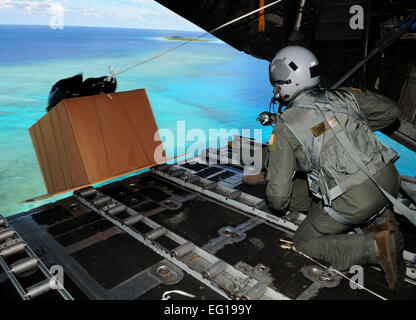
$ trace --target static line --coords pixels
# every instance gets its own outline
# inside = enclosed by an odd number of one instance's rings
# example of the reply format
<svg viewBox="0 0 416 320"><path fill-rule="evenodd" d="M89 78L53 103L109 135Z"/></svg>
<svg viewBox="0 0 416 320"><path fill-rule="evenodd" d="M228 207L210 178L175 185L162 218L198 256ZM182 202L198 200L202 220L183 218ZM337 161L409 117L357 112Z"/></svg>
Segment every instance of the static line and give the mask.
<svg viewBox="0 0 416 320"><path fill-rule="evenodd" d="M114 78L119 75L134 68L163 56L181 47L182 47L191 42L199 39L209 34L212 34L226 27L247 17L253 14L263 10L276 4L284 0L278 0L252 11L244 15L230 21L214 29L199 36L194 39L191 39L176 46L147 59L142 61L123 70L119 72L114 72L112 67L110 67L110 74L112 75L107 78Z"/></svg>

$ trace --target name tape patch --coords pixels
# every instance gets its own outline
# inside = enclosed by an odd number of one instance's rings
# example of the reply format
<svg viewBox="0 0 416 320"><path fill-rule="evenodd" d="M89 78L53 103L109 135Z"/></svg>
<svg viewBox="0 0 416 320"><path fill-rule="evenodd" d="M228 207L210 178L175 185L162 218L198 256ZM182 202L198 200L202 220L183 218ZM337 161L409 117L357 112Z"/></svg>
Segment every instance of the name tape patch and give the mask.
<svg viewBox="0 0 416 320"><path fill-rule="evenodd" d="M311 128L310 129L315 137L317 137L325 133L331 129L332 128L333 128L340 124L338 120L335 115L333 117L327 120L322 122L315 126Z"/></svg>

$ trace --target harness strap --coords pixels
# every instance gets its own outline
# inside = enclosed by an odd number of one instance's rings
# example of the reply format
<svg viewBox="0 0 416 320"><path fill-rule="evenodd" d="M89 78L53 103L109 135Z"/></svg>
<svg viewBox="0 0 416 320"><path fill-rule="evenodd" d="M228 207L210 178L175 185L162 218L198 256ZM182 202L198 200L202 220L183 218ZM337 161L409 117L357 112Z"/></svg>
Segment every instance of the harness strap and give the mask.
<svg viewBox="0 0 416 320"><path fill-rule="evenodd" d="M332 208L327 206L324 206L324 211L332 218L342 224L348 226L354 226L354 224L349 221L349 220L345 218Z"/></svg>
<svg viewBox="0 0 416 320"><path fill-rule="evenodd" d="M342 224L348 226L353 227L357 225L351 222L346 218L341 215L335 210L331 207L325 206L323 208L326 213L332 218ZM361 224L366 225L368 225L369 224L380 215L382 214L389 205L386 205L378 212L367 220L367 221ZM354 228L358 233L362 233L359 231L362 229L358 228Z"/></svg>
<svg viewBox="0 0 416 320"><path fill-rule="evenodd" d="M312 143L312 147L310 159L311 161L311 166L312 172L308 174L308 182L309 188L313 194L317 197L322 199L322 193L320 190L321 181L322 177L320 167L320 157L323 141L324 134L314 137ZM316 111L316 123L317 125L323 122L325 118L321 113ZM317 95L318 102L324 100L324 92L320 90Z"/></svg>
<svg viewBox="0 0 416 320"><path fill-rule="evenodd" d="M326 107L326 98L324 90L320 90L317 94L317 101L313 104L308 105L294 104L290 107L298 107L302 108L315 109L317 114L316 118L318 123L326 121L329 125L330 129L336 138L359 168L380 190L393 205L395 212L404 216L416 226L416 211L410 209L383 189L375 180L362 161L355 148L352 144L339 123L332 122L325 117L324 110L330 118L335 117L334 112L347 114L355 118L360 121L366 121L366 119L359 113L345 106L341 105ZM308 174L308 179L309 187L313 194L324 201L325 212L335 220L347 226L353 226L353 224L330 207L331 201L343 193L342 187L338 186L328 190L325 180L326 193L324 194L320 191L322 184L319 179L323 178L320 163L320 154L323 142L323 134L314 137L310 160L312 173ZM388 148L383 152L384 156L393 158L395 152ZM303 148L308 156L307 150L291 126L287 125L301 143ZM384 207L380 212L373 216L368 222L370 222L384 211ZM350 93L346 91L356 102L354 95Z"/></svg>
<svg viewBox="0 0 416 320"><path fill-rule="evenodd" d="M331 110L332 110L337 113L340 113L348 115L358 120L359 121L364 122L365 120L363 116L357 112L353 110L347 108L343 106L332 106L331 104ZM302 108L311 109L315 109L315 106L313 105L308 105L294 104L290 107Z"/></svg>
<svg viewBox="0 0 416 320"><path fill-rule="evenodd" d="M366 122L365 118L359 113L343 105L339 105L331 104L331 109L333 112L345 114L354 118L361 122ZM317 109L316 108L315 104L305 105L306 104L297 103L293 103L290 107L290 108L294 107L298 108L315 109ZM325 99L324 93L321 89L317 94L317 98L319 102L324 103ZM347 91L343 91L350 95L355 99L355 97Z"/></svg>
<svg viewBox="0 0 416 320"><path fill-rule="evenodd" d="M343 188L341 188L341 186L337 184L336 186L331 189L327 190L327 196L330 201L333 201L331 200L335 199L341 195L345 192Z"/></svg>
<svg viewBox="0 0 416 320"><path fill-rule="evenodd" d="M312 165L313 167L313 171L320 172L320 155L322 147L323 142L324 134L320 134L322 135L317 136L314 137L313 142L311 158ZM319 124L326 120L324 116L323 113L316 111L316 124ZM318 103L322 103L325 98L325 94L324 91L320 90L317 95L317 97Z"/></svg>
<svg viewBox="0 0 416 320"><path fill-rule="evenodd" d="M404 216L416 226L416 211L410 209L397 199L392 196L377 183L362 161L355 148L349 140L341 126L338 125L330 128L339 142L344 148L359 168L379 189L383 194L393 205L395 212ZM323 110L318 107L318 109L322 114L325 117ZM331 110L327 111L331 117L333 114Z"/></svg>

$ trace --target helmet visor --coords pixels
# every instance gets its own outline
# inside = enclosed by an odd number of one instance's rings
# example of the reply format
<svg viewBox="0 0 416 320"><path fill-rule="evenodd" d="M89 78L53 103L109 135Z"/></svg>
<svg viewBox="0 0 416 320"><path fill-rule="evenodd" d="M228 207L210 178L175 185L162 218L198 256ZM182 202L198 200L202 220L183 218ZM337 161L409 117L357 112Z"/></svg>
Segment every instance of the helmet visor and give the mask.
<svg viewBox="0 0 416 320"><path fill-rule="evenodd" d="M269 71L270 81L272 85L274 85L276 81L280 80L285 81L289 78L291 71L287 65L285 63L285 59L278 59L272 61L269 67Z"/></svg>

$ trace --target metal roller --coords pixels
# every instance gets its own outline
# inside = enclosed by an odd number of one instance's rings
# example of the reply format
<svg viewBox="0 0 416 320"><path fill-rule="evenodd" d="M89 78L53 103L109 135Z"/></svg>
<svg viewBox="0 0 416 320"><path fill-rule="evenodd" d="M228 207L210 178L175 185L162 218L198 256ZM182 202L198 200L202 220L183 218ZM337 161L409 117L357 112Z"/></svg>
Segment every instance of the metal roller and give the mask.
<svg viewBox="0 0 416 320"><path fill-rule="evenodd" d="M126 210L126 206L124 205L119 205L112 207L105 210L107 214L112 215L114 215L122 212Z"/></svg>
<svg viewBox="0 0 416 320"><path fill-rule="evenodd" d="M11 271L15 274L17 275L22 274L33 269L37 267L38 263L38 259L29 257L29 258L24 259L17 262L11 265Z"/></svg>
<svg viewBox="0 0 416 320"><path fill-rule="evenodd" d="M240 197L242 193L240 190L236 190L227 195L227 198L234 200Z"/></svg>
<svg viewBox="0 0 416 320"><path fill-rule="evenodd" d="M259 209L260 210L264 209L267 205L266 201L264 200L261 201L255 204L255 208Z"/></svg>
<svg viewBox="0 0 416 320"><path fill-rule="evenodd" d="M97 191L96 189L92 187L87 187L89 188L82 189L77 191L77 192L80 196L84 198L89 197L95 195L96 195Z"/></svg>
<svg viewBox="0 0 416 320"><path fill-rule="evenodd" d="M50 283L50 279L48 279L46 280L41 282L27 289L27 296L32 299L46 293L52 289Z"/></svg>
<svg viewBox="0 0 416 320"><path fill-rule="evenodd" d="M124 219L123 223L126 225L133 225L143 220L144 216L140 214L136 214L136 215L131 216L125 219Z"/></svg>
<svg viewBox="0 0 416 320"><path fill-rule="evenodd" d="M241 299L246 300L259 300L265 293L267 289L267 287L264 283L258 282L255 286L251 288L245 293L241 296Z"/></svg>
<svg viewBox="0 0 416 320"><path fill-rule="evenodd" d="M22 242L18 243L17 243L4 248L0 250L0 256L5 257L7 257L23 251L26 247L26 243Z"/></svg>
<svg viewBox="0 0 416 320"><path fill-rule="evenodd" d="M219 275L220 273L224 272L227 266L227 265L224 261L220 260L214 264L209 268L201 273L204 279L212 279Z"/></svg>
<svg viewBox="0 0 416 320"><path fill-rule="evenodd" d="M148 240L152 240L152 241L157 239L161 237L167 233L167 230L163 227L161 227L146 233L144 237Z"/></svg>
<svg viewBox="0 0 416 320"><path fill-rule="evenodd" d="M7 230L0 232L0 242L2 242L12 237L16 234L15 230L11 229L7 229Z"/></svg>
<svg viewBox="0 0 416 320"><path fill-rule="evenodd" d="M93 205L97 207L100 207L104 205L110 201L112 199L108 196L104 196L97 199L94 199L92 202Z"/></svg>
<svg viewBox="0 0 416 320"><path fill-rule="evenodd" d="M175 171L172 173L171 174L172 177L179 177L185 174L186 172L186 171L182 169L178 169L180 170Z"/></svg>
<svg viewBox="0 0 416 320"><path fill-rule="evenodd" d="M195 246L192 242L188 242L184 244L183 244L176 248L172 250L171 251L170 253L171 257L175 257L180 258L193 251L195 247Z"/></svg>
<svg viewBox="0 0 416 320"><path fill-rule="evenodd" d="M212 190L216 188L217 188L218 184L217 182L212 182L207 184L202 188L205 190Z"/></svg>
<svg viewBox="0 0 416 320"><path fill-rule="evenodd" d="M201 178L200 177L196 175L191 175L193 176L189 176L186 180L188 182L193 184L200 181Z"/></svg>
<svg viewBox="0 0 416 320"><path fill-rule="evenodd" d="M171 166L167 164L162 164L164 165L160 165L154 168L156 169L163 172L164 171L168 171L166 170L170 169Z"/></svg>

